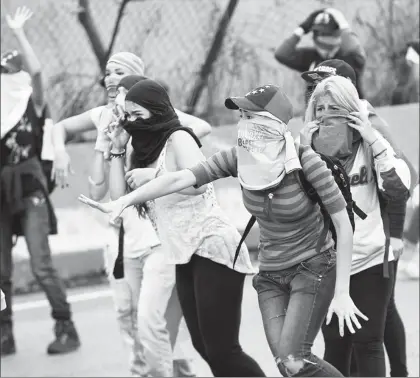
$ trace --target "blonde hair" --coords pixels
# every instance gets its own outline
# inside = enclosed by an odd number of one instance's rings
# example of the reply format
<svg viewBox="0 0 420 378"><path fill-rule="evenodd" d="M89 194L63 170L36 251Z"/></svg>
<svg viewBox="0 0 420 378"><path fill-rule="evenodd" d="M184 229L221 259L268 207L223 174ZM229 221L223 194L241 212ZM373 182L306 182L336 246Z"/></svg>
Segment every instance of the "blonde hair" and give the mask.
<svg viewBox="0 0 420 378"><path fill-rule="evenodd" d="M367 112L361 105L361 101L356 88L350 80L341 76L330 76L319 83L314 90L309 100L305 115L305 123L310 122L316 119L316 108L318 101L321 96L327 95L331 96L332 100L340 107L350 112Z"/></svg>

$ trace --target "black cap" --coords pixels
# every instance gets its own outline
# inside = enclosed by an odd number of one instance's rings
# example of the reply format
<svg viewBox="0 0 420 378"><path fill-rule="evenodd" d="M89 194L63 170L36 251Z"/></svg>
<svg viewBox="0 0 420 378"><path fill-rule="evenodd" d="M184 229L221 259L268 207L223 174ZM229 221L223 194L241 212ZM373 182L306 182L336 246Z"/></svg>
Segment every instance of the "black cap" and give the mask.
<svg viewBox="0 0 420 378"><path fill-rule="evenodd" d="M348 78L352 81L353 84L356 84L356 74L353 68L347 63L342 60L338 59L332 59L321 62L317 65L314 70L310 71L302 72L301 76L305 81L313 83L324 79L327 77L336 75Z"/></svg>
<svg viewBox="0 0 420 378"><path fill-rule="evenodd" d="M339 29L339 26L332 15L325 11L318 14L315 19L312 26L312 30L316 33L327 34L331 34L335 32Z"/></svg>

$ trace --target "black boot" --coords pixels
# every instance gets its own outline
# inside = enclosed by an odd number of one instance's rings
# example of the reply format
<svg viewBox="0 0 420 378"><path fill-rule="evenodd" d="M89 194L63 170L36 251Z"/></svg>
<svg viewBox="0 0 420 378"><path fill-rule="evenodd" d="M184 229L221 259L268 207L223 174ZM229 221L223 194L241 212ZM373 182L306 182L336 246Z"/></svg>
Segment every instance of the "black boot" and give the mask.
<svg viewBox="0 0 420 378"><path fill-rule="evenodd" d="M71 320L62 321L64 320L58 320L55 325L55 330L56 339L49 345L47 349L47 353L51 355L58 354L63 354L71 352L77 350L80 346L80 340L74 325Z"/></svg>
<svg viewBox="0 0 420 378"><path fill-rule="evenodd" d="M2 358L4 356L11 355L16 353L15 343L12 326L12 325L7 323L1 325L0 329L1 335L0 333L1 339L1 354Z"/></svg>

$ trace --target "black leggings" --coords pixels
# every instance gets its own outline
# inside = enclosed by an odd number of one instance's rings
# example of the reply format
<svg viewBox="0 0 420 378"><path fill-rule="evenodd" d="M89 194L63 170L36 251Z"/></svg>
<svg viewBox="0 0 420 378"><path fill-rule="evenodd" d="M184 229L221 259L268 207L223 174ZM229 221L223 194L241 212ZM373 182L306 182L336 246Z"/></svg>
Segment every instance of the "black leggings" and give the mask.
<svg viewBox="0 0 420 378"><path fill-rule="evenodd" d="M367 322L359 318L362 328L352 335L346 328L344 337L339 336L337 316L334 316L331 322L327 327L324 322L322 329L325 343L325 352L324 359L335 367L345 376L350 376L350 365L352 352L354 354L358 375L366 377L386 377L385 356L383 347L385 326L388 307L394 285L394 261L389 261L389 278L383 277L383 264L377 265L351 276L350 285L350 294L357 308L369 318Z"/></svg>
<svg viewBox="0 0 420 378"><path fill-rule="evenodd" d="M176 266L176 284L181 306L194 348L209 365L215 377L265 377L264 373L255 361L243 351L239 343L239 331L241 320L241 308L245 275L237 272L225 266L193 254L190 263Z"/></svg>
<svg viewBox="0 0 420 378"><path fill-rule="evenodd" d="M398 266L398 261L394 261L394 283L390 300L388 306L385 326L384 339L384 344L388 357L391 371L390 372L391 377L408 377L406 350L406 337L404 325L397 309L395 301L395 289ZM351 376L356 377L360 375L357 371L357 366L354 354L353 352L351 363Z"/></svg>

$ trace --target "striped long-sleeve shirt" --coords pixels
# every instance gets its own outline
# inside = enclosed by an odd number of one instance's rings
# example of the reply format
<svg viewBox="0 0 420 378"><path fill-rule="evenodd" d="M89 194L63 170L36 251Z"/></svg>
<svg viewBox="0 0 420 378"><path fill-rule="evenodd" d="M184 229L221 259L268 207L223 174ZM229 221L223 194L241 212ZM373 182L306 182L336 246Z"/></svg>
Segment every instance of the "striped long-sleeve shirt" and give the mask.
<svg viewBox="0 0 420 378"><path fill-rule="evenodd" d="M260 238L259 253L260 269L272 271L286 269L311 257L316 254L316 246L324 226L323 219L319 206L313 203L306 195L294 174L288 174L274 191L251 191L243 189L243 199L245 207L252 215L256 216L260 229ZM320 157L308 146L304 146L301 158L302 168L305 176L319 195L328 212L333 214L345 209L346 203L330 171ZM219 152L191 169L196 178L197 187L221 178L232 176L237 178L237 150L235 146L228 150ZM321 249L323 251L333 246L333 241L330 234Z"/></svg>

